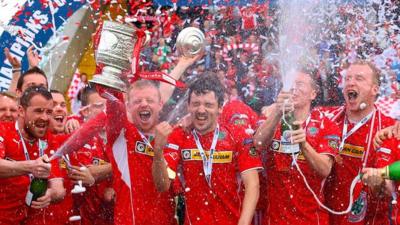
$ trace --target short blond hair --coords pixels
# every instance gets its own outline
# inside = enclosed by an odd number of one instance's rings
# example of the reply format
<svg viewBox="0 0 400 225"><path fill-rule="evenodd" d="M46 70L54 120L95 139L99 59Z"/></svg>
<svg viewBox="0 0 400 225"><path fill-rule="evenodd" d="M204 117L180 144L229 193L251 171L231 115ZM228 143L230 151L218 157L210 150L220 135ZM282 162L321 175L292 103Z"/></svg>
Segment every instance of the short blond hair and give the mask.
<svg viewBox="0 0 400 225"><path fill-rule="evenodd" d="M356 61L347 65L346 69L353 65L365 65L369 67L372 70L373 74L373 82L379 86L380 86L380 82L381 72L375 65L375 64L370 61L366 60L358 59Z"/></svg>
<svg viewBox="0 0 400 225"><path fill-rule="evenodd" d="M159 90L158 86L154 81L142 79L137 81L136 81L129 86L127 94L128 101L130 101L130 95L131 91L135 90L139 90L143 89L147 87L151 87L157 90L158 96L158 98L161 102L161 94Z"/></svg>

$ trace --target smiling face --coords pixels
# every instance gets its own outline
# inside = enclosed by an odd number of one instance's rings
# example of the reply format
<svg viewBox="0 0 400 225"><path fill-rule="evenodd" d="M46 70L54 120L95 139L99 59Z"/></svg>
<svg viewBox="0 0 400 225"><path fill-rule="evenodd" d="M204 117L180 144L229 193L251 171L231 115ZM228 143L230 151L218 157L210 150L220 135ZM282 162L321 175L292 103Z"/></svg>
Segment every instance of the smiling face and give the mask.
<svg viewBox="0 0 400 225"><path fill-rule="evenodd" d="M52 116L53 106L53 99L47 99L38 93L37 95L33 96L30 101L28 106L24 108L23 106L19 105L19 111L22 119L24 123L24 130L27 135L31 138L42 138L46 133L49 126L50 120Z"/></svg>
<svg viewBox="0 0 400 225"><path fill-rule="evenodd" d="M192 92L190 98L188 108L194 127L200 134L205 134L209 132L214 130L216 126L218 121L218 117L222 110L222 107L219 107L218 103L218 99L213 91L209 91L204 94L197 94L194 92Z"/></svg>
<svg viewBox="0 0 400 225"><path fill-rule="evenodd" d="M18 108L16 100L7 96L3 95L0 95L0 121L7 121L11 122L16 121L16 120L18 117Z"/></svg>
<svg viewBox="0 0 400 225"><path fill-rule="evenodd" d="M60 93L52 93L53 101L54 105L52 118L51 116L50 121L50 129L51 129L53 133L62 133L64 132L64 128L67 118L67 113L66 102L64 96Z"/></svg>
<svg viewBox="0 0 400 225"><path fill-rule="evenodd" d="M159 91L157 87L149 85L144 86L132 88L129 93L128 110L131 116L132 121L142 132L147 133L151 133L159 120L159 114L162 108L162 104Z"/></svg>
<svg viewBox="0 0 400 225"><path fill-rule="evenodd" d="M369 65L365 64L353 64L348 68L346 73L344 87L343 91L347 109L354 112L363 111L359 108L361 103L366 103L368 108L373 107L374 102L378 93L379 87L373 71Z"/></svg>

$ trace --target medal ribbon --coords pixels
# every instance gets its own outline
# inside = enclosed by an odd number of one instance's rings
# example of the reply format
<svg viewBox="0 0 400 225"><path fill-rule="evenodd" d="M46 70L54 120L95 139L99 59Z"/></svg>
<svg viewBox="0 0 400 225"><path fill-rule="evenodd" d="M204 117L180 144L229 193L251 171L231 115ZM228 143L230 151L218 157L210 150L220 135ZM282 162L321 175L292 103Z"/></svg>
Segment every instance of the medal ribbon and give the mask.
<svg viewBox="0 0 400 225"><path fill-rule="evenodd" d="M142 139L145 143L146 145L153 149L153 148L150 142L142 132L138 131L138 132L140 135Z"/></svg>
<svg viewBox="0 0 400 225"><path fill-rule="evenodd" d="M212 170L213 156L218 139L219 133L219 126L218 124L214 131L214 134L212 142L210 149L209 157L207 159L207 156L196 132L193 128L192 133L194 137L196 145L200 153L203 163L203 169L205 176L206 181L211 189L211 180Z"/></svg>
<svg viewBox="0 0 400 225"><path fill-rule="evenodd" d="M19 126L17 121L15 124L15 128L17 131L19 135L20 139L21 140L24 152L25 158L27 161L31 159L30 158L25 142L23 137L20 131ZM44 151L46 143L43 141L39 139L39 155L40 157L44 155ZM31 173L27 174L29 175L30 181L32 181L34 177Z"/></svg>
<svg viewBox="0 0 400 225"><path fill-rule="evenodd" d="M375 110L366 116L361 120L347 133L348 126L348 122L347 117L345 118L344 123L342 135L342 139L339 148L339 152L341 152L343 150L344 144L347 138L349 137L355 132L369 121L372 116L376 117L375 116L376 110ZM373 127L373 124L372 125Z"/></svg>

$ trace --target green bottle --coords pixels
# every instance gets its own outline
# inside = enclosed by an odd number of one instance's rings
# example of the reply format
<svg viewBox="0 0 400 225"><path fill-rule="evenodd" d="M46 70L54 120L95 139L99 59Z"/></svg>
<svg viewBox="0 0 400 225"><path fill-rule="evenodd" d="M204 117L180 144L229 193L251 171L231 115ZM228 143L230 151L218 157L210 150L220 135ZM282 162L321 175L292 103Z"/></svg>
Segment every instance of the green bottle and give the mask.
<svg viewBox="0 0 400 225"><path fill-rule="evenodd" d="M33 178L30 184L29 190L27 195L26 198L26 204L29 206L31 206L32 201L36 201L39 198L45 195L45 194L47 190L48 179L38 178Z"/></svg>
<svg viewBox="0 0 400 225"><path fill-rule="evenodd" d="M397 181L399 181L400 179L400 161L397 161L387 166L380 169L380 174L381 174L383 178L392 180Z"/></svg>
<svg viewBox="0 0 400 225"><path fill-rule="evenodd" d="M294 125L293 122L295 121L294 112L292 111L290 112L284 112L286 113L282 116L281 123L281 144L283 153L298 153L300 150L299 144L292 144L291 141L291 136L290 131L298 129L298 125Z"/></svg>

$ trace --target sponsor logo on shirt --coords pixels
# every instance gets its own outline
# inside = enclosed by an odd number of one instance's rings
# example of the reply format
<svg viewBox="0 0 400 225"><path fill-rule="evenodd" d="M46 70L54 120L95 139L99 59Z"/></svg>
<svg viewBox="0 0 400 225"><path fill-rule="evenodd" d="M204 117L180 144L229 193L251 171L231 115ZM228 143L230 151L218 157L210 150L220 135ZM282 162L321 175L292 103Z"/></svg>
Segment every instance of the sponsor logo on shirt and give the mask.
<svg viewBox="0 0 400 225"><path fill-rule="evenodd" d="M135 152L137 152L137 153L146 155L150 156L154 156L154 151L151 147L147 146L144 142L138 141L137 140L135 148Z"/></svg>
<svg viewBox="0 0 400 225"><path fill-rule="evenodd" d="M334 140L340 140L340 137L337 135L327 135L323 137L325 138L323 139Z"/></svg>
<svg viewBox="0 0 400 225"><path fill-rule="evenodd" d="M381 147L377 149L377 152L381 152L387 154L391 154L391 149L386 148L382 147Z"/></svg>
<svg viewBox="0 0 400 225"><path fill-rule="evenodd" d="M232 151L215 151L213 157L213 163L232 163L233 153ZM197 149L183 149L181 152L182 160L187 161L193 160L198 161L202 161L201 154L200 156L200 151ZM210 151L205 151L207 157L209 157Z"/></svg>
<svg viewBox="0 0 400 225"><path fill-rule="evenodd" d="M344 155L357 158L362 158L364 151L364 147L360 146L353 145L349 144L345 144L343 148L343 149L340 154L343 155Z"/></svg>
<svg viewBox="0 0 400 225"><path fill-rule="evenodd" d="M169 143L165 145L167 146L165 147L175 150L179 150L179 146L175 144Z"/></svg>
<svg viewBox="0 0 400 225"><path fill-rule="evenodd" d="M244 138L243 145L253 144L251 143L253 143L253 139L251 138L246 138L245 140Z"/></svg>
<svg viewBox="0 0 400 225"><path fill-rule="evenodd" d="M1 135L0 138L0 142L4 142L4 139Z"/></svg>

